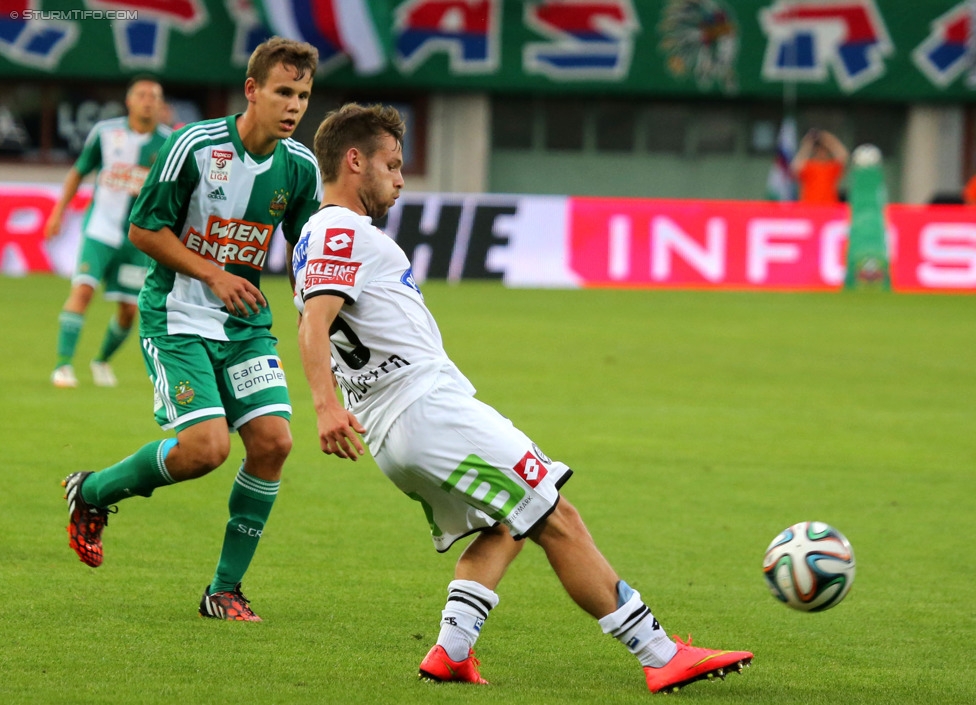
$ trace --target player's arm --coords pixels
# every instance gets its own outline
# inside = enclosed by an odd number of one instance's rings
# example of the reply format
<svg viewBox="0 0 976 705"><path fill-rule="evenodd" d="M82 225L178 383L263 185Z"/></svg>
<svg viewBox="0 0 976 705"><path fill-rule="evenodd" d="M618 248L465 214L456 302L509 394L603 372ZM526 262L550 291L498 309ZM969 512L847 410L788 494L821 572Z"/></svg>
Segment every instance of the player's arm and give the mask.
<svg viewBox="0 0 976 705"><path fill-rule="evenodd" d="M45 238L52 238L60 233L62 225L63 216L69 204L76 194L82 180L84 176L73 166L71 166L63 184L61 195L50 215L46 223L44 232Z"/></svg>
<svg viewBox="0 0 976 705"><path fill-rule="evenodd" d="M101 131L100 125L96 125L89 133L80 154L68 173L63 184L61 195L50 215L45 225L44 234L46 238L52 238L60 233L64 214L69 204L76 194L84 177L102 166L100 138Z"/></svg>
<svg viewBox="0 0 976 705"><path fill-rule="evenodd" d="M294 250L294 245L290 242L286 241L286 260L285 258L286 266L286 270L290 285L290 289L293 293L295 290L295 273L292 265L292 261Z"/></svg>
<svg viewBox="0 0 976 705"><path fill-rule="evenodd" d="M298 183L295 189L295 197L291 205L286 211L281 227L286 243L286 267L292 292L295 290L295 275L292 264L292 257L295 245L301 236L304 226L311 217L319 208L322 198L322 184L317 165L310 168L306 166L305 171L301 172L304 176Z"/></svg>
<svg viewBox="0 0 976 705"><path fill-rule="evenodd" d="M164 266L182 274L195 278L205 283L222 302L230 312L245 316L257 313L261 307L267 306L267 302L259 289L247 280L226 271L187 248L168 226L154 232L131 223L129 233L130 241L139 249Z"/></svg>
<svg viewBox="0 0 976 705"><path fill-rule="evenodd" d="M344 408L338 397L331 365L329 331L344 302L341 297L330 294L320 294L305 300L305 309L301 318L298 336L299 346L304 372L310 388L317 419L317 426L321 449L324 453L355 461L366 452L358 435L366 431L353 414Z"/></svg>

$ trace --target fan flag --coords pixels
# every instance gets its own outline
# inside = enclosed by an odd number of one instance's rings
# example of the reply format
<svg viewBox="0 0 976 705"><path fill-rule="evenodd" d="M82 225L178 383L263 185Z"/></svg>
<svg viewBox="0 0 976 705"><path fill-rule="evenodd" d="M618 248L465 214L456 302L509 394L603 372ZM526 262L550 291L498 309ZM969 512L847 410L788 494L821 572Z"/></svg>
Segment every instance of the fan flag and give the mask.
<svg viewBox="0 0 976 705"><path fill-rule="evenodd" d="M787 116L783 119L777 138L775 161L770 170L767 181L767 199L778 201L791 201L796 200L796 183L790 168L790 165L797 150L797 130L795 120L792 116Z"/></svg>
<svg viewBox="0 0 976 705"><path fill-rule="evenodd" d="M384 27L376 21L382 17L381 8L372 0L255 0L259 12L267 28L276 35L310 43L319 50L320 66L343 54L349 57L357 74L370 75L381 72L386 67L387 57L381 32L389 33L389 27Z"/></svg>

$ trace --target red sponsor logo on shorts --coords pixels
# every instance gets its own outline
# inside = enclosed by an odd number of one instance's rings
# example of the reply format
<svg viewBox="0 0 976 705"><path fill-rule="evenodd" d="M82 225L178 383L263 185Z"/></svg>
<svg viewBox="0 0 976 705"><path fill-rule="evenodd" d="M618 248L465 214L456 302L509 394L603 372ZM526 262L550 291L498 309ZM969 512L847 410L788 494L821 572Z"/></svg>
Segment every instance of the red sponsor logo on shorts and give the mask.
<svg viewBox="0 0 976 705"><path fill-rule="evenodd" d="M543 480L547 473L546 469L542 461L535 456L532 452L527 452L514 468L514 469L525 481L530 487L535 488Z"/></svg>
<svg viewBox="0 0 976 705"><path fill-rule="evenodd" d="M332 228L326 230L323 250L323 254L328 257L345 258L351 258L354 236L354 230L350 229Z"/></svg>
<svg viewBox="0 0 976 705"><path fill-rule="evenodd" d="M329 285L354 286L357 272L362 263L357 262L350 262L327 259L315 259L308 262L305 274L305 289L309 290L319 286Z"/></svg>

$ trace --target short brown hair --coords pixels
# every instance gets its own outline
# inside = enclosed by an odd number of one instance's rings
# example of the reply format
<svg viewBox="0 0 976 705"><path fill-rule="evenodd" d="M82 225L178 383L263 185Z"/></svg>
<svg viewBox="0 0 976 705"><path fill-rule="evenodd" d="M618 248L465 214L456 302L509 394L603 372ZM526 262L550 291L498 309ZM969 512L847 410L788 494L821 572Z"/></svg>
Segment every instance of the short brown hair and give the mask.
<svg viewBox="0 0 976 705"><path fill-rule="evenodd" d="M299 81L309 74L314 75L318 62L318 50L311 44L275 36L258 45L252 53L248 62L246 77L254 79L258 85L264 85L273 67L279 64L293 68L297 71Z"/></svg>
<svg viewBox="0 0 976 705"><path fill-rule="evenodd" d="M392 135L400 145L406 129L403 119L396 108L377 104L365 106L355 103L348 103L340 108L329 112L316 131L313 146L322 176L323 182L330 183L338 178L340 165L347 150L356 147L368 157L375 153L379 146L379 138L386 134Z"/></svg>

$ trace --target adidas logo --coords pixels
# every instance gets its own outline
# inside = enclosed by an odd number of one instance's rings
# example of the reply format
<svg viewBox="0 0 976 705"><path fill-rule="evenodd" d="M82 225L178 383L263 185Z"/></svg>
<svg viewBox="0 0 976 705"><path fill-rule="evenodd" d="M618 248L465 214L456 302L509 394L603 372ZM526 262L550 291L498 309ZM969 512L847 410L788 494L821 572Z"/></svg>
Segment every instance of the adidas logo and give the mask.
<svg viewBox="0 0 976 705"><path fill-rule="evenodd" d="M208 194L208 199L215 200L227 200L227 198L222 187L222 186L212 191Z"/></svg>

